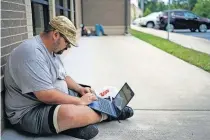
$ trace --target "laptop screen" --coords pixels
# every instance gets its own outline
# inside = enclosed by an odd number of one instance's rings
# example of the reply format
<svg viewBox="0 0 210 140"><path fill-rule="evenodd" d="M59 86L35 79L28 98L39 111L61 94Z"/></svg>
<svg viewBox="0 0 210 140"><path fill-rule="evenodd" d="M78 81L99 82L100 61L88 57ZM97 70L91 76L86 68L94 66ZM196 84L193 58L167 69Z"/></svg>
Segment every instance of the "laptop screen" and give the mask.
<svg viewBox="0 0 210 140"><path fill-rule="evenodd" d="M120 110L121 110L127 105L134 95L134 93L131 89L127 83L124 84L124 85L116 96L113 101L114 101L115 106Z"/></svg>

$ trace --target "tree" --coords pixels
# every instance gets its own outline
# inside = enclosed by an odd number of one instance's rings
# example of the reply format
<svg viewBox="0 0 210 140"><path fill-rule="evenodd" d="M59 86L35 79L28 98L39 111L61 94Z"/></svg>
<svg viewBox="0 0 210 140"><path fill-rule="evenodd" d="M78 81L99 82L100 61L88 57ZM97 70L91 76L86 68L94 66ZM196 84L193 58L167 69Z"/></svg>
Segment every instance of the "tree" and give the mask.
<svg viewBox="0 0 210 140"><path fill-rule="evenodd" d="M192 11L194 7L197 2L197 0L188 0L189 4L190 11L191 9Z"/></svg>
<svg viewBox="0 0 210 140"><path fill-rule="evenodd" d="M156 3L156 8L157 6L156 10L158 11L162 11L167 9L167 7L164 2L160 2Z"/></svg>
<svg viewBox="0 0 210 140"><path fill-rule="evenodd" d="M148 8L147 7L144 13L144 16L146 16L150 14L151 13L152 13L150 9Z"/></svg>
<svg viewBox="0 0 210 140"><path fill-rule="evenodd" d="M192 10L197 2L197 0L173 0L172 3L172 8L175 9L181 9Z"/></svg>
<svg viewBox="0 0 210 140"><path fill-rule="evenodd" d="M153 12L157 12L161 11L169 9L168 8L167 4L166 6L164 2L160 2L156 0L144 0L145 12L147 12L143 15L147 15L149 13ZM199 0L171 0L171 6L170 4L171 9L183 9L192 11L192 10L197 2ZM139 0L139 4L140 2L142 0ZM202 0L204 1L206 0L204 0ZM208 1L210 0L207 0Z"/></svg>
<svg viewBox="0 0 210 140"><path fill-rule="evenodd" d="M196 2L194 9L193 7L193 12L200 16L210 18L210 0L197 0L197 4Z"/></svg>
<svg viewBox="0 0 210 140"><path fill-rule="evenodd" d="M150 11L151 12L157 12L162 11L167 9L167 7L164 2L149 1L147 1L145 0L145 13L147 9L148 12L147 7Z"/></svg>
<svg viewBox="0 0 210 140"><path fill-rule="evenodd" d="M173 0L172 2L171 9L184 9L189 10L189 1L187 0Z"/></svg>

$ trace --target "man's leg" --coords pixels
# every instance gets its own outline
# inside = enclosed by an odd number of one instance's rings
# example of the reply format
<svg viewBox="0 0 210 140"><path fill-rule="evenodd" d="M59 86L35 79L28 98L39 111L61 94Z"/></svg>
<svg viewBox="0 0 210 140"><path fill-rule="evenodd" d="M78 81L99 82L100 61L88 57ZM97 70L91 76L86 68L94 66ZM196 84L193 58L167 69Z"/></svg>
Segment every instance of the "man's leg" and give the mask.
<svg viewBox="0 0 210 140"><path fill-rule="evenodd" d="M59 130L57 131L60 132L68 129L81 127L86 126L90 124L94 124L99 122L103 120L102 116L101 114L96 112L87 106L81 105L64 104L62 105L57 106L57 108L54 113L57 114L57 124L58 128L55 128ZM77 97L79 97L79 95L78 93L74 91L69 89L69 95ZM104 119L106 119L105 117Z"/></svg>
<svg viewBox="0 0 210 140"><path fill-rule="evenodd" d="M91 110L86 106L64 105L49 105L43 104L36 107L30 111L22 117L19 123L14 125L17 130L21 130L38 135L55 134L61 131L59 129L60 127L62 132L64 130L68 131L65 134L76 137L77 138L85 139L89 139L95 137L98 133L98 129L97 127L93 125L89 125L97 122L100 121L100 115L96 113ZM57 115L56 113L56 109L58 109ZM81 128L76 128L76 127L80 127ZM84 126L86 127L81 127Z"/></svg>
<svg viewBox="0 0 210 140"><path fill-rule="evenodd" d="M97 113L91 109L87 106L77 105L67 104L63 104L57 107L59 107L57 114L57 132L61 132L65 130L67 130L73 128L83 127L88 125L97 123L101 121L101 115ZM54 125L56 125L55 123Z"/></svg>
<svg viewBox="0 0 210 140"><path fill-rule="evenodd" d="M105 34L103 26L100 24L99 23L100 30L102 34L102 35L107 36L107 34Z"/></svg>
<svg viewBox="0 0 210 140"><path fill-rule="evenodd" d="M89 139L95 137L98 133L99 131L96 125L94 124L96 123L104 120L108 117L104 114L101 115L100 113L98 114L91 109L89 107L80 105L81 106L74 105L68 104L70 105L60 105L53 109L52 107L52 111L54 113L50 115L53 122L51 120L52 127L51 131L68 135L78 138L85 139ZM77 92L70 90L69 91L69 95L78 97L79 95Z"/></svg>

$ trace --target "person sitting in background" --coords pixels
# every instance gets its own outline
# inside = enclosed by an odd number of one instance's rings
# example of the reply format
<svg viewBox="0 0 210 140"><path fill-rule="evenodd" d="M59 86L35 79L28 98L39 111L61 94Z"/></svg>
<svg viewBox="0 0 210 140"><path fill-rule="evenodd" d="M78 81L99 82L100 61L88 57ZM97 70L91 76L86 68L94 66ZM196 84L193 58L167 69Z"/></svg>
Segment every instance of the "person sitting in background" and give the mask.
<svg viewBox="0 0 210 140"><path fill-rule="evenodd" d="M91 29L93 28L89 29L83 24L81 24L81 35L84 36L101 36L99 35L107 36L107 34L105 34L103 26L100 24L96 24L95 26L95 30Z"/></svg>

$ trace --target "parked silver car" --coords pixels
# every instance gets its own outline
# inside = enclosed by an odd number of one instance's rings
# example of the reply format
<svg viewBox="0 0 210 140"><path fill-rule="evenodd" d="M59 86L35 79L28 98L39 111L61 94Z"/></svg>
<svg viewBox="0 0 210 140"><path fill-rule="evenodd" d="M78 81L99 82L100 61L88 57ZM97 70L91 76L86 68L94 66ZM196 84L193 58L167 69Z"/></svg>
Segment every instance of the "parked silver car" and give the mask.
<svg viewBox="0 0 210 140"><path fill-rule="evenodd" d="M153 28L157 26L159 24L157 24L159 21L159 14L160 16L162 12L155 12L153 13L152 13L144 17L138 18L133 21L133 24L136 25L142 26L150 28Z"/></svg>

